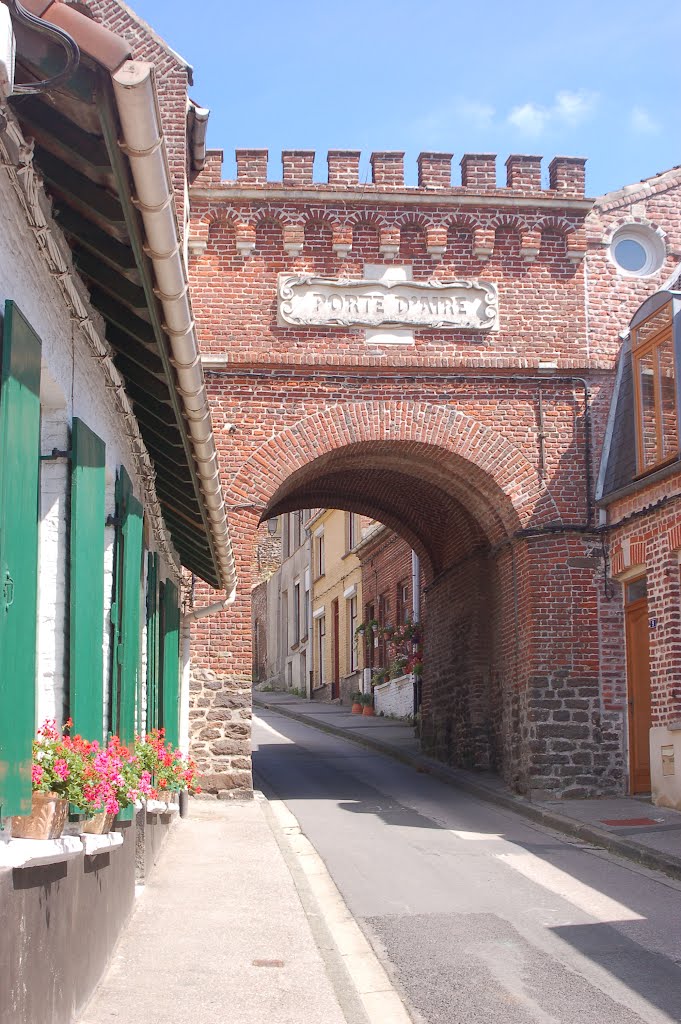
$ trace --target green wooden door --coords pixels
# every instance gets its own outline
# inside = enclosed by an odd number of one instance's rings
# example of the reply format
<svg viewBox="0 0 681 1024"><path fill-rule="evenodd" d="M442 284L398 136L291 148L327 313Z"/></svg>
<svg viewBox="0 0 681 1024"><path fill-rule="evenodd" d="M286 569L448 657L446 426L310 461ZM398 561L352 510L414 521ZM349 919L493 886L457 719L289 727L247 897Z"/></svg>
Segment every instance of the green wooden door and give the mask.
<svg viewBox="0 0 681 1024"><path fill-rule="evenodd" d="M105 499L105 443L80 420L73 418L72 435L71 526L70 535L70 713L74 723L74 730L89 739L102 740L104 732L102 636L104 596Z"/></svg>
<svg viewBox="0 0 681 1024"><path fill-rule="evenodd" d="M178 589L171 580L166 580L163 590L163 678L162 682L163 720L167 740L177 747L179 741L179 660L180 618Z"/></svg>
<svg viewBox="0 0 681 1024"><path fill-rule="evenodd" d="M15 305L9 300L5 305L2 345L2 364L0 388L0 813L4 815L29 813L31 805L31 744L35 729L35 692L37 596L41 344L37 336Z"/></svg>

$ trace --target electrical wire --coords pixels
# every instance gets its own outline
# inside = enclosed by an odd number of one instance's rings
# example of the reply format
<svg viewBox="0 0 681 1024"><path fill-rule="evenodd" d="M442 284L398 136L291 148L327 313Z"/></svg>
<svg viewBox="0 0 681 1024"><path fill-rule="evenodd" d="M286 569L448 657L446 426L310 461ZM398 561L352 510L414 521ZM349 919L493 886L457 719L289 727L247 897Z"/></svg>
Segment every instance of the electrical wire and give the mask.
<svg viewBox="0 0 681 1024"><path fill-rule="evenodd" d="M80 61L80 50L74 39L67 33L59 27L46 22L41 18L34 15L25 8L19 0L6 0L13 18L22 23L32 30L50 37L61 45L66 52L66 63L63 69L55 75L41 81L27 84L15 84L13 88L13 95L22 95L43 93L59 86L73 76L77 69Z"/></svg>

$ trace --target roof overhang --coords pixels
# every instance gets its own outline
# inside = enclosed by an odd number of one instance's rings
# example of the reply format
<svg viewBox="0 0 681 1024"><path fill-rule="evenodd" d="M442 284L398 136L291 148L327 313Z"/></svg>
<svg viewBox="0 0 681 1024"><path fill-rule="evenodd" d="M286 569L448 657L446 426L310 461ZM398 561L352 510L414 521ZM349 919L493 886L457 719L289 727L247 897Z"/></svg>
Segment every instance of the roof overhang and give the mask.
<svg viewBox="0 0 681 1024"><path fill-rule="evenodd" d="M12 97L11 104L25 134L35 139L34 160L53 203L53 215L72 249L74 264L89 291L91 302L103 319L107 341L129 397L156 474L155 486L165 521L183 565L215 587L234 590L236 577L207 399L193 321L152 66L130 60L129 44L60 0L22 0L33 13L69 32L81 49L81 64L69 82L52 92ZM54 75L63 59L61 46L17 24L17 78L24 83Z"/></svg>

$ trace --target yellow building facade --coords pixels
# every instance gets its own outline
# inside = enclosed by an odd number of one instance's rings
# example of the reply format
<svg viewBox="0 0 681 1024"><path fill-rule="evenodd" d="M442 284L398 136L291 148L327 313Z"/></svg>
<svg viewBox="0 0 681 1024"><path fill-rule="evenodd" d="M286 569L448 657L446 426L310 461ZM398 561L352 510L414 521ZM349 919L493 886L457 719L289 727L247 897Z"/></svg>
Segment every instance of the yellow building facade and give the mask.
<svg viewBox="0 0 681 1024"><path fill-rule="evenodd" d="M364 662L363 644L356 643L355 632L362 616L361 568L359 559L353 548L362 540L362 531L367 520L356 514L334 509L321 509L307 524L311 540L313 655L313 699L329 701L339 699L345 704L349 703L351 693L360 689Z"/></svg>

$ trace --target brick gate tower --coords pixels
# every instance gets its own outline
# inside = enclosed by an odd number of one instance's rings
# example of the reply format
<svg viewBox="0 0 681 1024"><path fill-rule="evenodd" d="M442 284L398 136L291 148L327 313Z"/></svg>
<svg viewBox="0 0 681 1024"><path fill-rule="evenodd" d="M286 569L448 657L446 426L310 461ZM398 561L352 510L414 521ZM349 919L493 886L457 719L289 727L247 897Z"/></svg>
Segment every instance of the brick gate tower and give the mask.
<svg viewBox="0 0 681 1024"><path fill-rule="evenodd" d="M360 153L331 150L324 182L313 178L313 152L284 151L281 181L269 180L266 150L239 150L236 181L221 180L222 153L211 152L190 193L189 257L192 291L241 584L236 602L226 613L194 624L190 715L192 744L209 790L225 796L250 788L251 587L258 534L266 518L298 508L335 507L375 517L403 536L422 558L425 580L422 740L425 749L451 764L498 770L518 792L584 795L621 789L623 774L622 709L610 699L621 673L621 607L607 586L594 498L597 457L604 432L621 325L640 300L628 283L610 279L603 244L609 214L585 198L583 159L555 157L544 181L537 156L510 156L501 188L493 155L467 154L461 160L461 180L452 184L452 154L421 153L416 186L404 185L403 153L373 153L370 181L360 182ZM594 291L586 289L587 236L590 230ZM611 326L603 296L619 311Z"/></svg>

